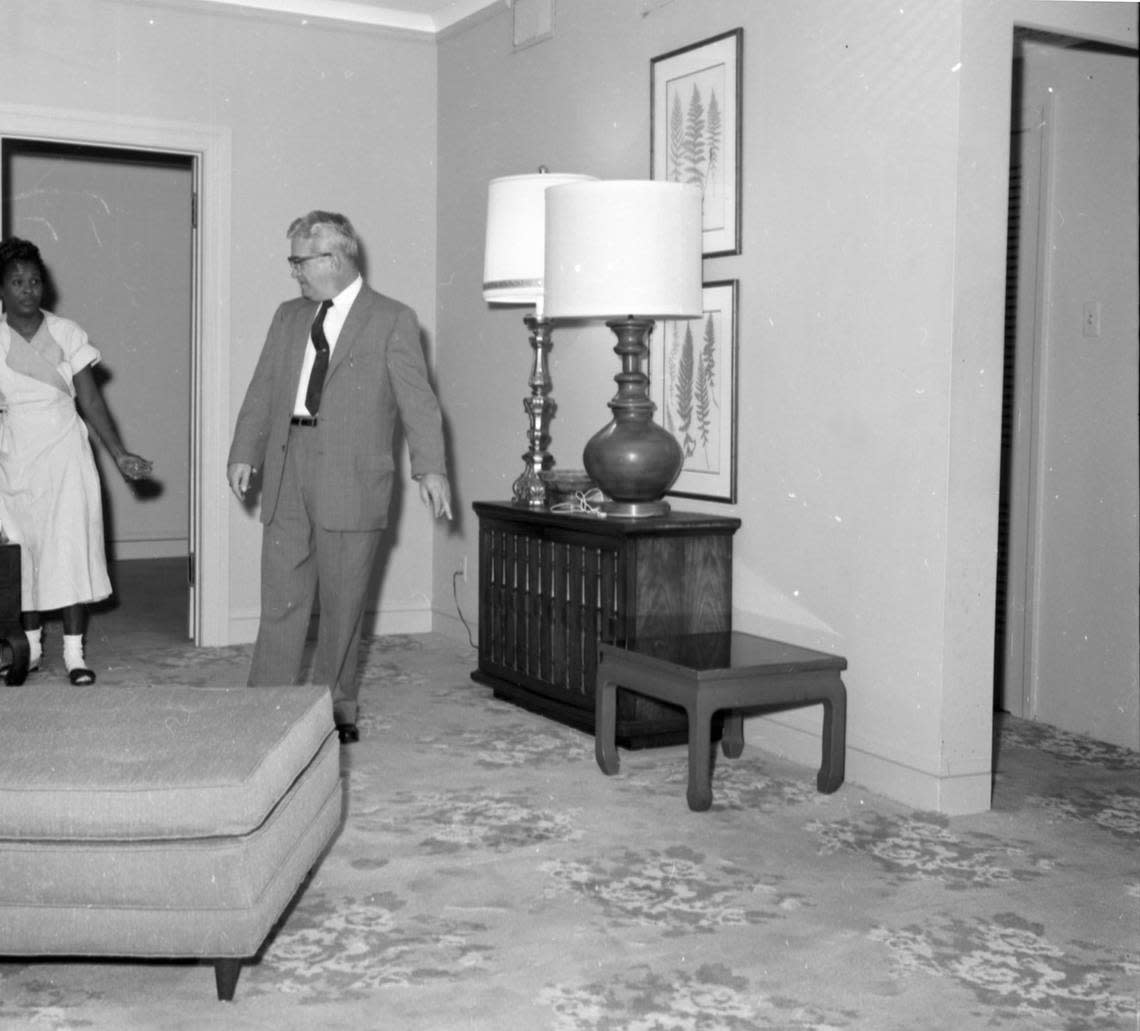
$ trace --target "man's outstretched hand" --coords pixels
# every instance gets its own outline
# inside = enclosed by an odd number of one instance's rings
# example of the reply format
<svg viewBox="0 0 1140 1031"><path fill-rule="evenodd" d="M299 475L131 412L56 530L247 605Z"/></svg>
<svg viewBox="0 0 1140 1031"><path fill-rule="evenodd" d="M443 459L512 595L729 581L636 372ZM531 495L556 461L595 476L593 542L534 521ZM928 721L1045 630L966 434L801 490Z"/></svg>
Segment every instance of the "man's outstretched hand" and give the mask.
<svg viewBox="0 0 1140 1031"><path fill-rule="evenodd" d="M421 501L431 510L434 517L452 519L450 486L447 477L441 474L429 473L419 478L419 490Z"/></svg>
<svg viewBox="0 0 1140 1031"><path fill-rule="evenodd" d="M228 482L233 493L240 501L244 501L253 473L252 467L247 463L239 463L229 465L227 471Z"/></svg>

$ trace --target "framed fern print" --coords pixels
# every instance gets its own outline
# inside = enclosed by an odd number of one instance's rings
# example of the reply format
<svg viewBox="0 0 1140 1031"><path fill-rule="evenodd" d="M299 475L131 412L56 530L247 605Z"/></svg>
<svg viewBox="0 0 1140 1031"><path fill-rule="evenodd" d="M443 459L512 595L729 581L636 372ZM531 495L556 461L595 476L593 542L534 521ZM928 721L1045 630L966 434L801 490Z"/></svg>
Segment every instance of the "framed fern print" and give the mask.
<svg viewBox="0 0 1140 1031"><path fill-rule="evenodd" d="M656 420L679 441L684 457L682 470L669 494L735 504L736 498L737 355L738 351L737 314L738 280L703 283L702 316L687 320L660 320L654 328L650 346L649 374L651 398L657 406Z"/></svg>
<svg viewBox="0 0 1140 1031"><path fill-rule="evenodd" d="M705 257L740 254L741 199L742 83L741 61L743 30L739 28L651 59L651 179L699 183L703 191L703 253Z"/></svg>

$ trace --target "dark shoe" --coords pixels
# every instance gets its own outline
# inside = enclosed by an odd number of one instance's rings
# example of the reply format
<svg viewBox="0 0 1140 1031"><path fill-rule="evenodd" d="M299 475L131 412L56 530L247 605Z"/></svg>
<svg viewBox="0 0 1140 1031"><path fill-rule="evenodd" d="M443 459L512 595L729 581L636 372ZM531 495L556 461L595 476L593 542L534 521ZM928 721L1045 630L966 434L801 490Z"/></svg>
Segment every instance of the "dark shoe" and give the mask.
<svg viewBox="0 0 1140 1031"><path fill-rule="evenodd" d="M340 743L345 744L359 742L359 732L356 724L347 722L345 723L337 723L336 726Z"/></svg>
<svg viewBox="0 0 1140 1031"><path fill-rule="evenodd" d="M68 671L68 675L71 683L77 686L94 684L96 677L95 673L91 669L84 667L76 667Z"/></svg>

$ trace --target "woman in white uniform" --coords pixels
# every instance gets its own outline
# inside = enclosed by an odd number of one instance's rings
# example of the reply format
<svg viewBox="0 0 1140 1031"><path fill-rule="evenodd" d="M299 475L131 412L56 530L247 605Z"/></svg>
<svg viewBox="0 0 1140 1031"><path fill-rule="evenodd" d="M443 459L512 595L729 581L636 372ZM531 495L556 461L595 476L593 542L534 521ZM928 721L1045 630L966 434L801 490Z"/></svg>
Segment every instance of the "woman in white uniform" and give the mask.
<svg viewBox="0 0 1140 1031"><path fill-rule="evenodd" d="M61 611L63 626L63 658L72 684L92 684L96 678L83 657L88 605L112 594L105 560L100 485L88 437L88 424L94 429L124 477L133 481L149 476L152 463L125 450L99 390L92 367L101 357L78 324L41 309L46 271L37 246L14 237L0 243L0 296L5 311L0 326L0 525L11 540L21 545L22 581L21 621L29 640L29 670L37 669L42 653L42 612Z"/></svg>

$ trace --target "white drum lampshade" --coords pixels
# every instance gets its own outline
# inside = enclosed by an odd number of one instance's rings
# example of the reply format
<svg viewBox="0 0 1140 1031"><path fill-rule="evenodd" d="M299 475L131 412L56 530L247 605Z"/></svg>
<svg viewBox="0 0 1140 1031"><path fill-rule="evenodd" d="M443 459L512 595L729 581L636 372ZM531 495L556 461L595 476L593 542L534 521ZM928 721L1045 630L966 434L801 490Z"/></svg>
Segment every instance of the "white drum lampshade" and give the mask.
<svg viewBox="0 0 1140 1031"><path fill-rule="evenodd" d="M543 301L545 246L545 191L552 186L591 180L589 176L542 172L494 179L489 183L483 278L483 294L488 303L534 305L538 316L543 316Z"/></svg>
<svg viewBox="0 0 1140 1031"><path fill-rule="evenodd" d="M613 318L631 315L653 318L694 317L702 312L702 261L701 189L696 185L658 181L625 180L558 185L546 195L545 311L552 318Z"/></svg>
<svg viewBox="0 0 1140 1031"><path fill-rule="evenodd" d="M649 377L641 370L648 353L648 339L656 318L692 318L702 314L702 195L698 185L641 180L576 183L553 187L546 194L545 312L549 318L604 319L619 339L614 349L622 364L616 396L608 403L614 419L587 443L582 457L586 471L610 500L603 508L611 516L638 518L668 514L670 505L661 499L679 475L684 459L677 439L653 421L655 406L649 395Z"/></svg>
<svg viewBox="0 0 1140 1031"><path fill-rule="evenodd" d="M491 304L532 305L535 312L524 319L529 331L533 358L529 380L530 394L522 402L529 419L528 450L523 456L524 472L513 482L512 491L514 503L538 509L547 505L548 494L543 475L552 465L549 426L557 405L549 395L551 386L547 360L551 346L550 325L543 312L545 239L545 191L552 186L590 180L589 176L541 172L497 178L489 183L484 259L483 296Z"/></svg>

